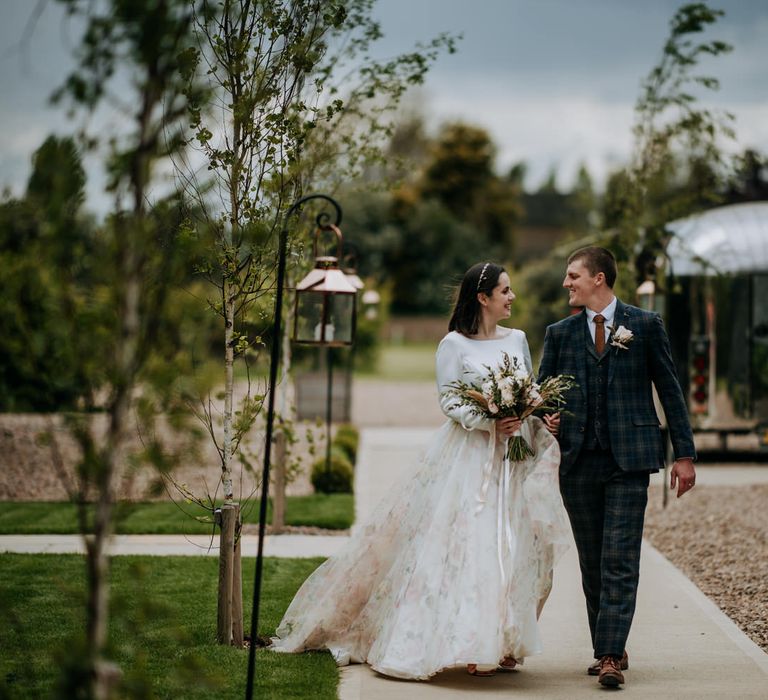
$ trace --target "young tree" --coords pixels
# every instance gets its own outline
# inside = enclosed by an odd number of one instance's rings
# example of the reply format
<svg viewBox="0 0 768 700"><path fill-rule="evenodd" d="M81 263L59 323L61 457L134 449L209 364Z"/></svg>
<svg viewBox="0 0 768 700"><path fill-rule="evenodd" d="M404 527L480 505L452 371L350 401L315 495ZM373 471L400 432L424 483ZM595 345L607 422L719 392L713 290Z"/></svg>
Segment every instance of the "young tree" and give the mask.
<svg viewBox="0 0 768 700"><path fill-rule="evenodd" d="M702 106L696 98L696 90L716 90L720 85L715 77L698 75L695 71L702 57L723 55L732 48L719 40L696 42L693 36L704 31L725 13L710 8L706 3L691 3L678 8L670 23L670 33L664 44L661 59L645 79L635 108L636 120L634 130L635 144L633 161L626 170L614 175L608 184L604 205L604 226L612 229L611 244L621 260L635 262L640 280L654 274L652 262L661 250L667 235L663 227L666 222L690 213L704 202L711 202L720 186L724 161L719 139L732 136L730 113L721 114Z"/></svg>
<svg viewBox="0 0 768 700"><path fill-rule="evenodd" d="M193 6L186 0L113 0L97 4L84 0L59 0L72 13L82 17L86 30L77 52L78 65L58 94L90 113L105 104L120 108L126 116L106 144L85 130L85 143L94 147L106 145L109 187L114 196L114 208L100 231L100 283L85 289L74 284L66 260L58 260L54 268L67 299L78 300L85 292L88 304L102 311L93 317L74 316L70 336L87 371L83 389L83 401L94 398L100 388L106 395L102 402L107 424L103 436L94 432L92 423L74 416L69 424L82 449L82 459L77 469L80 527L86 546L87 589L85 671L88 688L78 688L79 695L96 698L110 697L119 678L119 669L106 659L107 623L109 616L109 570L106 543L112 531L116 476L126 457L126 437L133 424L133 412L149 417L154 396L149 378L158 378L163 373L153 373L150 360L168 325L167 293L184 269L183 241L179 235L178 218L167 215L171 205L151 201L156 169L184 147L182 132L187 113L187 101L198 94L192 82L179 79L185 51L192 42ZM132 98L111 86L118 71L131 80ZM30 189L44 193L48 185L38 179ZM141 381L143 396L138 400L135 389ZM156 445L148 444L147 450L159 456ZM86 500L92 497L94 501L91 513ZM160 382L168 387L168 375Z"/></svg>
<svg viewBox="0 0 768 700"><path fill-rule="evenodd" d="M381 136L391 131L391 112L409 84L418 84L443 47L452 51L452 39L442 36L411 53L383 62L370 58L370 47L382 34L371 17L372 0L226 0L215 5L203 2L203 11L196 15L197 49L189 53L190 65L204 67L210 93L202 100L189 99L193 141L204 164L199 174L195 160L176 163L188 197L196 201L203 215L196 227L211 231L214 243L198 268L215 290L208 304L223 322L224 408L218 412L211 399L200 401L198 413L220 453L222 493L226 507L235 504L233 469L236 458L248 468L248 457L240 446L259 415L265 392L252 393L249 380L239 407L235 403L235 362L263 346L266 340L248 329L249 316L266 306L257 302L273 293L277 238L286 211L308 188L322 184L332 189L336 181L353 176L379 149ZM291 240L289 255L296 264L304 241ZM288 343L272 337L271 342L284 342L284 370L289 361ZM221 414L221 433L215 417Z"/></svg>

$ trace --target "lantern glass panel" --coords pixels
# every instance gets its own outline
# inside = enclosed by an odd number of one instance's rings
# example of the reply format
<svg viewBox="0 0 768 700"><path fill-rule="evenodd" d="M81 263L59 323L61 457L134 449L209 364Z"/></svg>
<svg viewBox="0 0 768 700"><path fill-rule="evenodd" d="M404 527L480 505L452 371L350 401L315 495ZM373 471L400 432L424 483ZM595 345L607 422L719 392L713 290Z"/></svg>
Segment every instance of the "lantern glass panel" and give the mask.
<svg viewBox="0 0 768 700"><path fill-rule="evenodd" d="M333 342L338 343L349 344L353 343L356 294L333 294L328 296L329 321L333 329Z"/></svg>
<svg viewBox="0 0 768 700"><path fill-rule="evenodd" d="M297 292L295 341L299 342L312 343L324 342L321 333L323 318L324 294L310 290Z"/></svg>

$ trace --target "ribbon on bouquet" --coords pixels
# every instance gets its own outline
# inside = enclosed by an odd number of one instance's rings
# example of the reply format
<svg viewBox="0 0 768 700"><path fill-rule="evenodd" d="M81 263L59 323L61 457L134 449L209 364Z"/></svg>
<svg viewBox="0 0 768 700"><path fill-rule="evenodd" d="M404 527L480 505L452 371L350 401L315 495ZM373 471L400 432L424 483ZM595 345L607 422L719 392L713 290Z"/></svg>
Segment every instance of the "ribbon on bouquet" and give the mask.
<svg viewBox="0 0 768 700"><path fill-rule="evenodd" d="M504 567L503 556L505 542L510 555L514 556L514 548L509 510L509 495L511 472L510 460L508 456L508 438L505 438L502 462L498 477L497 502L497 555L502 583L506 583L506 576ZM488 457L484 465L482 474L483 478L480 490L477 496L478 505L475 511L478 515L483 509L487 501L487 495L492 479L497 446L495 421L491 422L488 448ZM518 430L515 435L522 434Z"/></svg>
<svg viewBox="0 0 768 700"><path fill-rule="evenodd" d="M482 471L482 481L480 491L477 497L478 505L475 512L478 514L483 510L487 499L487 495L491 480L495 460L496 442L496 421L492 420L490 423L490 435L488 443L487 458Z"/></svg>

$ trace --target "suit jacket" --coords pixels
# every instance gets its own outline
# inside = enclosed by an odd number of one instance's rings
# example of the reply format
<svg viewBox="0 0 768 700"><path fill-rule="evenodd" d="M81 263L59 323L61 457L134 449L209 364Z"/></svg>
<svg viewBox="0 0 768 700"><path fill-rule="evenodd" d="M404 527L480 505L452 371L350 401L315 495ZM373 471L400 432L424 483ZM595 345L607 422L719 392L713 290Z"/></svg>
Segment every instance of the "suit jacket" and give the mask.
<svg viewBox="0 0 768 700"><path fill-rule="evenodd" d="M611 450L618 465L625 471L643 471L661 469L664 464L664 449L659 421L655 411L652 390L654 384L665 413L675 456L695 458L695 449L686 404L673 364L668 338L659 315L617 301L613 327L623 326L633 332L633 340L623 349L609 345L610 359L607 394L608 427ZM572 375L578 385L566 394L566 412L562 415L558 440L561 448L561 473L566 473L574 463L583 445L587 421L586 312L581 312L547 327L538 381L559 374Z"/></svg>

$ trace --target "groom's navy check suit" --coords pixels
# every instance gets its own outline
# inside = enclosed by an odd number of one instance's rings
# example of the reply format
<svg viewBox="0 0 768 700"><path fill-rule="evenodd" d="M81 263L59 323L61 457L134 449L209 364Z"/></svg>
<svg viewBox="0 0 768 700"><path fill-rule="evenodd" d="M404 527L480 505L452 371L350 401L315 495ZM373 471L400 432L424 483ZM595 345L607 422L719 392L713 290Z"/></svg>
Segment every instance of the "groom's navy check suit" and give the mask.
<svg viewBox="0 0 768 700"><path fill-rule="evenodd" d="M659 422L654 408L652 384L664 409L676 459L696 456L686 405L674 368L668 339L660 316L617 301L613 326L631 329L633 337L625 349L611 345L612 333L601 356L595 350L584 311L547 327L538 380L558 374L572 375L577 385L567 393L558 439L561 447L560 483L563 499L571 521L579 557L595 656L622 655L634 612L639 568L640 548L649 474L664 466L664 451Z"/></svg>

